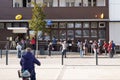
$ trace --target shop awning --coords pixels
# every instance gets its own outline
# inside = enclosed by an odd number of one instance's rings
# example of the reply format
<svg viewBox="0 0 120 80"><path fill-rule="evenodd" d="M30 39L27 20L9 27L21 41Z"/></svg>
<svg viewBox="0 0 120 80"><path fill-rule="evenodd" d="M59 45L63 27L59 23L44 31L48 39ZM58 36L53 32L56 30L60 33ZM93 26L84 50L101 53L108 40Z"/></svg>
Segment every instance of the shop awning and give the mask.
<svg viewBox="0 0 120 80"><path fill-rule="evenodd" d="M11 30L14 32L12 33L27 33L28 28L24 27L9 27L6 29Z"/></svg>

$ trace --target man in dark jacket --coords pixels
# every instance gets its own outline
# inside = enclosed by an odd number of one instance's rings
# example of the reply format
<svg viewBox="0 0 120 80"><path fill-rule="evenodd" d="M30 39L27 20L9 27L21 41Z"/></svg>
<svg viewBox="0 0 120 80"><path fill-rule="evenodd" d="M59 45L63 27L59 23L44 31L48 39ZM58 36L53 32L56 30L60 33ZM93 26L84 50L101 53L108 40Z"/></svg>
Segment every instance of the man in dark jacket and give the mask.
<svg viewBox="0 0 120 80"><path fill-rule="evenodd" d="M28 70L30 72L31 76L30 75L31 80L36 80L36 77L35 68L34 64L41 65L41 64L35 57L31 52L31 48L27 48L26 51L22 56L21 61L20 59L20 64L22 68L22 71Z"/></svg>

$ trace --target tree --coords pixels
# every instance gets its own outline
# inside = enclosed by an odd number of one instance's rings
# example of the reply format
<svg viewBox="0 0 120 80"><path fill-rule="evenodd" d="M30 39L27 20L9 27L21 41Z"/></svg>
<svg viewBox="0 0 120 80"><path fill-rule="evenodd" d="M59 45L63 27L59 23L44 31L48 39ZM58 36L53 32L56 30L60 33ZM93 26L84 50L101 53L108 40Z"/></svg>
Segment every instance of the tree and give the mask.
<svg viewBox="0 0 120 80"><path fill-rule="evenodd" d="M47 32L47 29L45 28L46 24L45 18L46 16L44 12L45 6L45 5L40 3L36 3L32 2L32 3L34 6L32 10L32 18L29 22L30 29L34 31L35 31L36 45L36 50L38 50L38 31L42 31L42 33Z"/></svg>

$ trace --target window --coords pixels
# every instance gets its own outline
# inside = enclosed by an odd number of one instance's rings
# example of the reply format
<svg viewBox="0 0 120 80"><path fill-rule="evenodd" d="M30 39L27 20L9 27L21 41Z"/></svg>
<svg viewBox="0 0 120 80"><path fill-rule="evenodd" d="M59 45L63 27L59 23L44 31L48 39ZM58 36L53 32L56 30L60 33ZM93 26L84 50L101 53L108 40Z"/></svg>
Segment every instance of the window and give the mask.
<svg viewBox="0 0 120 80"><path fill-rule="evenodd" d="M74 28L74 24L72 23L67 23L67 28Z"/></svg>
<svg viewBox="0 0 120 80"><path fill-rule="evenodd" d="M89 22L84 22L83 24L83 28L89 28Z"/></svg>
<svg viewBox="0 0 120 80"><path fill-rule="evenodd" d="M75 5L75 0L64 0L66 1L65 4L66 2L66 7L74 7Z"/></svg>
<svg viewBox="0 0 120 80"><path fill-rule="evenodd" d="M101 39L105 39L105 30L99 30L99 38Z"/></svg>
<svg viewBox="0 0 120 80"><path fill-rule="evenodd" d="M6 23L6 27L12 27L12 23Z"/></svg>
<svg viewBox="0 0 120 80"><path fill-rule="evenodd" d="M83 25L79 22L80 23L75 23L75 28L81 28L82 26Z"/></svg>
<svg viewBox="0 0 120 80"><path fill-rule="evenodd" d="M59 26L59 28L66 28L66 23L60 23Z"/></svg>
<svg viewBox="0 0 120 80"><path fill-rule="evenodd" d="M97 22L91 22L91 28L97 28Z"/></svg>
<svg viewBox="0 0 120 80"><path fill-rule="evenodd" d="M76 29L75 34L76 39L77 37L81 37L82 35L82 31L81 30L77 30Z"/></svg>
<svg viewBox="0 0 120 80"><path fill-rule="evenodd" d="M17 23L13 23L13 27L20 27L19 24L20 23L15 22Z"/></svg>
<svg viewBox="0 0 120 80"><path fill-rule="evenodd" d="M89 37L89 30L83 30L83 37Z"/></svg>
<svg viewBox="0 0 120 80"><path fill-rule="evenodd" d="M27 27L27 23L21 23L21 27Z"/></svg>
<svg viewBox="0 0 120 80"><path fill-rule="evenodd" d="M97 37L97 30L91 30L91 37Z"/></svg>
<svg viewBox="0 0 120 80"><path fill-rule="evenodd" d="M96 0L88 0L88 6L96 6Z"/></svg>
<svg viewBox="0 0 120 80"><path fill-rule="evenodd" d="M96 2L97 6L106 6L106 0L97 0L97 4Z"/></svg>
<svg viewBox="0 0 120 80"><path fill-rule="evenodd" d="M60 39L65 40L66 40L66 30L61 30L60 29L59 34Z"/></svg>
<svg viewBox="0 0 120 80"><path fill-rule="evenodd" d="M48 7L53 7L53 0L43 0L43 3Z"/></svg>
<svg viewBox="0 0 120 80"><path fill-rule="evenodd" d="M4 29L4 23L0 23L0 29Z"/></svg>
<svg viewBox="0 0 120 80"><path fill-rule="evenodd" d="M58 30L53 30L52 29L51 34L53 38L55 36L57 40L58 38Z"/></svg>
<svg viewBox="0 0 120 80"><path fill-rule="evenodd" d="M54 28L58 28L58 23L52 23L54 24L50 27Z"/></svg>
<svg viewBox="0 0 120 80"><path fill-rule="evenodd" d="M74 31L72 30L67 30L67 38L70 39L74 39Z"/></svg>
<svg viewBox="0 0 120 80"><path fill-rule="evenodd" d="M13 0L13 7L31 7L31 5L32 7L31 2L34 2L34 0Z"/></svg>

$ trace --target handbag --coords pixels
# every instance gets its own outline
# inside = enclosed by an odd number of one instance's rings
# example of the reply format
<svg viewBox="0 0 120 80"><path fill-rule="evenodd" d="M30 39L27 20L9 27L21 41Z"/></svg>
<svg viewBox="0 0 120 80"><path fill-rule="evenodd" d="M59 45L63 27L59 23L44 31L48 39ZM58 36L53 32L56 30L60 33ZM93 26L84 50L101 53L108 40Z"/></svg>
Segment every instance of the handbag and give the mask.
<svg viewBox="0 0 120 80"><path fill-rule="evenodd" d="M21 78L29 78L31 74L30 73L28 70L23 70L25 71L18 70L18 77Z"/></svg>

